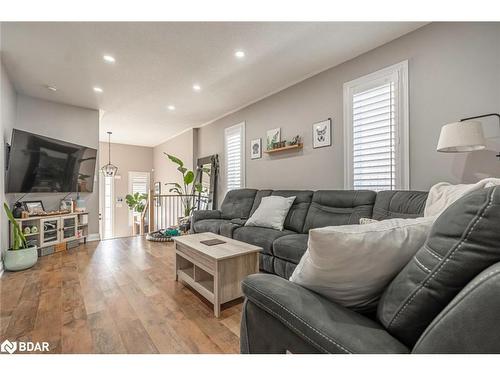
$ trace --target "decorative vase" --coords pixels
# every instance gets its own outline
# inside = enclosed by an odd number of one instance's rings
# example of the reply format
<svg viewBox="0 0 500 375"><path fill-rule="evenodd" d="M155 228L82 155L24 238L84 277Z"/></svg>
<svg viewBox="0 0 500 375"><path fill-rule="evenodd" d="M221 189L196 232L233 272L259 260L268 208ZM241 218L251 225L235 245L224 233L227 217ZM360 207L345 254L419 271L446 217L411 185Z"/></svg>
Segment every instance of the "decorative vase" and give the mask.
<svg viewBox="0 0 500 375"><path fill-rule="evenodd" d="M23 206L20 202L16 202L14 205L14 209L13 209L12 213L15 219L16 218L22 218Z"/></svg>
<svg viewBox="0 0 500 375"><path fill-rule="evenodd" d="M37 263L38 257L37 246L32 246L26 249L12 250L8 250L4 253L3 260L4 266L6 270L11 271L18 271L27 269L32 267Z"/></svg>

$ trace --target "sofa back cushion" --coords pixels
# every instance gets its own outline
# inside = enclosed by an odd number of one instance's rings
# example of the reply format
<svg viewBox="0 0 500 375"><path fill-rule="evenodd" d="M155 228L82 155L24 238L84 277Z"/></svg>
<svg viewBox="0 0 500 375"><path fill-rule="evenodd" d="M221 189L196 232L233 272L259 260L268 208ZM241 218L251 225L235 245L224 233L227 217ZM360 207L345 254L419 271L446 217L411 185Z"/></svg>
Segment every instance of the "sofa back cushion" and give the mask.
<svg viewBox="0 0 500 375"><path fill-rule="evenodd" d="M271 194L273 190L267 189L263 190L258 190L255 196L255 197L250 214L249 216L253 215L253 214L259 206L262 199L263 198L271 195Z"/></svg>
<svg viewBox="0 0 500 375"><path fill-rule="evenodd" d="M379 192L376 197L375 204L373 208L373 219L380 220L395 218L414 218L423 216L423 213L428 193L427 192L413 191L405 191L390 190Z"/></svg>
<svg viewBox="0 0 500 375"><path fill-rule="evenodd" d="M312 191L304 190L275 190L270 194L273 195L288 197L294 196L296 197L292 206L289 211L284 223L284 229L286 229L301 233L304 225L305 218L309 208L312 199L313 193Z"/></svg>
<svg viewBox="0 0 500 375"><path fill-rule="evenodd" d="M425 243L412 259L391 283L384 293L378 307L378 318L390 333L408 346L412 347L428 325L446 306L472 279L486 268L500 261L500 186L479 190L464 196L446 209L436 220Z"/></svg>
<svg viewBox="0 0 500 375"><path fill-rule="evenodd" d="M314 193L310 207L306 217L303 232L306 233L311 229L332 226L354 224L359 224L359 219L363 217L371 217L373 205L375 201L376 193L372 191L320 190Z"/></svg>
<svg viewBox="0 0 500 375"><path fill-rule="evenodd" d="M257 191L256 189L238 189L236 190L232 190L227 193L220 207L221 215L223 219L246 218L250 217L250 213Z"/></svg>

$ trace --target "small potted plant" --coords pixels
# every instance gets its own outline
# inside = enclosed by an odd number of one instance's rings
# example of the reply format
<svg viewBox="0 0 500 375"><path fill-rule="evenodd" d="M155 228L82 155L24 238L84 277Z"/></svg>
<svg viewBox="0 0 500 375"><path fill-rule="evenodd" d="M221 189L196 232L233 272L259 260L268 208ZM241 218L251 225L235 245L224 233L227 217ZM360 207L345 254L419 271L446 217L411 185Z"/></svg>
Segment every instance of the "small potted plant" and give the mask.
<svg viewBox="0 0 500 375"><path fill-rule="evenodd" d="M12 247L5 252L3 258L3 263L6 270L11 271L18 271L30 268L36 264L38 259L37 246L29 245L18 223L15 219L11 211L6 203L4 203L4 209L8 218L12 225Z"/></svg>

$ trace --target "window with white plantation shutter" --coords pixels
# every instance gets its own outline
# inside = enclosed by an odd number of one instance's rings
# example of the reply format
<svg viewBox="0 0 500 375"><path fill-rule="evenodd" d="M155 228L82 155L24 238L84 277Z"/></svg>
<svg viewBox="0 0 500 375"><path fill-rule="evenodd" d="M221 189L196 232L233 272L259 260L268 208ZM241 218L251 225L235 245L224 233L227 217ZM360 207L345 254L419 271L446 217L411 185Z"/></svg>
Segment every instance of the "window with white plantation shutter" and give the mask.
<svg viewBox="0 0 500 375"><path fill-rule="evenodd" d="M150 172L129 172L129 191L133 194L138 193L143 194L147 194L149 197L150 183ZM134 213L130 211L129 218L129 222L131 225ZM135 214L138 215L140 214Z"/></svg>
<svg viewBox="0 0 500 375"><path fill-rule="evenodd" d="M227 191L244 187L244 144L245 122L241 123L225 129L225 167L226 187Z"/></svg>
<svg viewBox="0 0 500 375"><path fill-rule="evenodd" d="M132 194L138 193L143 194L148 194L149 188L149 173L133 172L131 172L131 188Z"/></svg>
<svg viewBox="0 0 500 375"><path fill-rule="evenodd" d="M383 190L408 189L408 110L407 61L344 84L344 115L345 147L345 184L347 189L379 191Z"/></svg>

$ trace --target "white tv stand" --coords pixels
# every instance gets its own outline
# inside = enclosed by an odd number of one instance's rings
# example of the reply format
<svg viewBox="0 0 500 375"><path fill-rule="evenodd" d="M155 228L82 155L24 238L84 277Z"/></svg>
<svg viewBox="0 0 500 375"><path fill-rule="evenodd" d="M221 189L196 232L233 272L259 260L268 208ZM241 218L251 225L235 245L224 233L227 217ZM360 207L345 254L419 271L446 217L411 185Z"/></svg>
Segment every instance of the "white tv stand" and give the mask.
<svg viewBox="0 0 500 375"><path fill-rule="evenodd" d="M51 247L57 248L57 246L69 242L78 240L85 243L88 236L88 212L76 212L72 213L53 215L37 216L26 218L20 218L16 219L27 240L31 242L35 242L39 250L39 255L45 255L57 251L50 251ZM30 233L25 232L26 227L30 227ZM34 226L37 230L33 231ZM11 242L12 240L12 231L11 233Z"/></svg>

